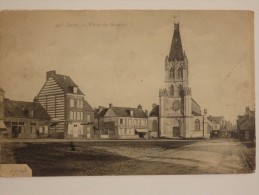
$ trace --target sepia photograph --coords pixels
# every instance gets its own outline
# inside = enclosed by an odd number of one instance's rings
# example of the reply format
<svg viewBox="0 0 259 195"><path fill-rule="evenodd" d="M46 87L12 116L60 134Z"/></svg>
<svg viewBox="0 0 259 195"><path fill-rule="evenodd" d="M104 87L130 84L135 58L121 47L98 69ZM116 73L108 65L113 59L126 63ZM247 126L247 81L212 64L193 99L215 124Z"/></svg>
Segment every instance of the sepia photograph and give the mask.
<svg viewBox="0 0 259 195"><path fill-rule="evenodd" d="M178 175L221 174L252 174L256 171L255 72L254 12L239 10L218 11L206 10L120 10L20 11L0 11L0 177L83 176Z"/></svg>

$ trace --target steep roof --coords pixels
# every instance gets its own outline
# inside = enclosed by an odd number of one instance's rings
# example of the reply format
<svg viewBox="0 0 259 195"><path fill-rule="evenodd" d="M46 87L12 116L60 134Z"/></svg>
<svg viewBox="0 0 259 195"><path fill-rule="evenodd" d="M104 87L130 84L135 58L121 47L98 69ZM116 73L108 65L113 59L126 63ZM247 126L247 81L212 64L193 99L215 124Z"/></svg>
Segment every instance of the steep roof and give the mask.
<svg viewBox="0 0 259 195"><path fill-rule="evenodd" d="M94 109L94 114L96 118L99 117L104 117L104 116L108 110L108 108L103 107L100 111L99 107L98 109Z"/></svg>
<svg viewBox="0 0 259 195"><path fill-rule="evenodd" d="M118 117L131 117L130 114L130 110L134 111L133 112L133 117L136 118L147 118L147 116L143 110L138 108L121 107L120 107L113 107L111 108Z"/></svg>
<svg viewBox="0 0 259 195"><path fill-rule="evenodd" d="M179 61L184 59L184 56L182 46L181 38L180 34L179 23L174 23L174 32L172 41L169 55L169 60L171 61L175 60Z"/></svg>
<svg viewBox="0 0 259 195"><path fill-rule="evenodd" d="M89 103L85 100L84 101L84 110L90 111L94 111L94 110Z"/></svg>
<svg viewBox="0 0 259 195"><path fill-rule="evenodd" d="M0 92L5 92L1 87L0 85Z"/></svg>
<svg viewBox="0 0 259 195"><path fill-rule="evenodd" d="M201 110L199 104L192 98L191 97L192 103L191 107L192 109L192 114L196 116L201 115Z"/></svg>
<svg viewBox="0 0 259 195"><path fill-rule="evenodd" d="M41 105L40 103L32 102L17 101L9 100L5 100L4 103L4 115L8 117L28 118L36 119L40 119L49 120L50 118L50 117L46 111ZM26 113L26 110L31 111L29 110L33 111L33 115L30 117L29 118L28 113Z"/></svg>
<svg viewBox="0 0 259 195"><path fill-rule="evenodd" d="M149 115L149 117L159 117L159 105L156 105L152 110Z"/></svg>
<svg viewBox="0 0 259 195"><path fill-rule="evenodd" d="M111 108L102 108L101 112L99 109L96 109L95 112L95 116L98 117L104 117L108 110L111 109L114 113L116 116L121 117L131 117L130 112L131 109L133 112L133 117L136 118L147 118L147 116L145 112L141 109L137 108L123 107L114 107L114 106Z"/></svg>
<svg viewBox="0 0 259 195"><path fill-rule="evenodd" d="M245 121L242 125L241 124L239 128L242 130L254 130L255 128L255 118L254 117L250 117L246 120Z"/></svg>
<svg viewBox="0 0 259 195"><path fill-rule="evenodd" d="M61 88L67 93L73 93L73 88L76 87L77 87L77 94L80 95L84 95L82 91L78 88L78 86L69 76L57 74L53 74L53 76Z"/></svg>

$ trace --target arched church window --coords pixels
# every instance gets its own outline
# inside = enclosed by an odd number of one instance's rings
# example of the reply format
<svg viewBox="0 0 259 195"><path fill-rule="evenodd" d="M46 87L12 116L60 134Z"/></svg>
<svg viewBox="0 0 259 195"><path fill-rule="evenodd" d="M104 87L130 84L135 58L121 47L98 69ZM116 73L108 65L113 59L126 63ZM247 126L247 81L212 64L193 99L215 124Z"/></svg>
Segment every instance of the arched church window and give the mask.
<svg viewBox="0 0 259 195"><path fill-rule="evenodd" d="M174 86L172 84L170 87L170 95L173 96L174 94Z"/></svg>
<svg viewBox="0 0 259 195"><path fill-rule="evenodd" d="M183 78L183 72L182 68L179 68L178 71L178 78Z"/></svg>
<svg viewBox="0 0 259 195"><path fill-rule="evenodd" d="M200 121L201 120L197 119L195 121L195 130L198 131L200 130Z"/></svg>
<svg viewBox="0 0 259 195"><path fill-rule="evenodd" d="M175 70L176 69L172 68L170 70L170 79L175 78Z"/></svg>

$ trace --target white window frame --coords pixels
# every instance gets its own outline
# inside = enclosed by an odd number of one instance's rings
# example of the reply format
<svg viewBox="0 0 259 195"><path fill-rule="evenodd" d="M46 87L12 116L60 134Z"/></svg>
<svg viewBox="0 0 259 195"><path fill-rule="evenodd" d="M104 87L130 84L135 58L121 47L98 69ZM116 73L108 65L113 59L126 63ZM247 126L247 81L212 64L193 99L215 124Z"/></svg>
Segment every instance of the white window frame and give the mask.
<svg viewBox="0 0 259 195"><path fill-rule="evenodd" d="M80 112L80 119L83 120L83 112Z"/></svg>
<svg viewBox="0 0 259 195"><path fill-rule="evenodd" d="M132 119L129 119L129 126L132 126Z"/></svg>
<svg viewBox="0 0 259 195"><path fill-rule="evenodd" d="M74 107L75 105L74 106L75 102L74 99L70 99L70 107Z"/></svg>
<svg viewBox="0 0 259 195"><path fill-rule="evenodd" d="M48 134L49 130L47 125L45 125L44 127L44 131L43 129L44 134Z"/></svg>
<svg viewBox="0 0 259 195"><path fill-rule="evenodd" d="M80 120L80 112L77 112L77 120Z"/></svg>
<svg viewBox="0 0 259 195"><path fill-rule="evenodd" d="M85 121L90 122L91 118L89 114L88 113L86 118L88 119Z"/></svg>

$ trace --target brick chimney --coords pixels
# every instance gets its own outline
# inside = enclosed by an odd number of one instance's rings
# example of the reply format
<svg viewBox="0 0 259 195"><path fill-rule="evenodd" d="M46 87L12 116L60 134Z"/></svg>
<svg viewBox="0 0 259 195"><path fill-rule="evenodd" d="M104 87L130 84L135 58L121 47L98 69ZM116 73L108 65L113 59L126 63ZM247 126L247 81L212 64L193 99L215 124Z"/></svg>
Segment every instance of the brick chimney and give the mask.
<svg viewBox="0 0 259 195"><path fill-rule="evenodd" d="M147 109L146 108L145 113L148 117L149 114Z"/></svg>
<svg viewBox="0 0 259 195"><path fill-rule="evenodd" d="M139 104L137 108L140 109L142 109L142 106Z"/></svg>
<svg viewBox="0 0 259 195"><path fill-rule="evenodd" d="M113 106L113 104L111 102L109 105L109 108L112 108Z"/></svg>
<svg viewBox="0 0 259 195"><path fill-rule="evenodd" d="M56 70L51 70L53 71L49 71L46 73L46 77L47 79L54 76L55 74L56 76Z"/></svg>
<svg viewBox="0 0 259 195"><path fill-rule="evenodd" d="M158 104L154 103L152 105L152 109L154 109L157 105Z"/></svg>
<svg viewBox="0 0 259 195"><path fill-rule="evenodd" d="M130 116L133 117L133 110L130 110Z"/></svg>

